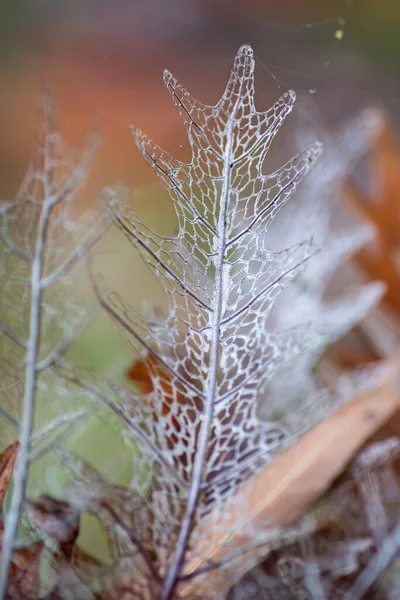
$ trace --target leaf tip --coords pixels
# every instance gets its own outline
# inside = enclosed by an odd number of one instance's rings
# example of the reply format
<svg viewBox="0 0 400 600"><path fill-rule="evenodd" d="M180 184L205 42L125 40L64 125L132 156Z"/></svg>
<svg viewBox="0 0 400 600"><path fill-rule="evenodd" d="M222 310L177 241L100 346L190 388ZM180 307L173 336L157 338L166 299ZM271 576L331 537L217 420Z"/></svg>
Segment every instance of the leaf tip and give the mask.
<svg viewBox="0 0 400 600"><path fill-rule="evenodd" d="M237 53L238 58L239 57L243 57L242 56L249 59L254 59L254 52L252 46L248 43L244 43L239 49Z"/></svg>
<svg viewBox="0 0 400 600"><path fill-rule="evenodd" d="M163 74L163 79L166 86L167 84L167 86L175 79L171 72L167 69L164 69Z"/></svg>

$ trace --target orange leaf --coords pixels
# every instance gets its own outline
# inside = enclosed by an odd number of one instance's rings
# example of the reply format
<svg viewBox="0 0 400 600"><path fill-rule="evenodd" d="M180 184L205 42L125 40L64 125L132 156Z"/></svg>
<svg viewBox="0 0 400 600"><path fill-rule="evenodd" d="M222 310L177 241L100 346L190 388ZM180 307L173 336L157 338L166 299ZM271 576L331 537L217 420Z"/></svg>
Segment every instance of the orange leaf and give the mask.
<svg viewBox="0 0 400 600"><path fill-rule="evenodd" d="M359 252L355 261L370 275L372 279L384 281L387 285L387 292L383 301L398 314L400 310L400 205L400 151L398 143L392 133L390 124L382 118L382 128L381 133L377 140L373 155L372 171L375 176L375 184L376 190L371 197L353 184L348 184L344 190L344 197L347 203L361 219L372 222L376 229L376 238Z"/></svg>
<svg viewBox="0 0 400 600"><path fill-rule="evenodd" d="M128 378L139 386L143 394L150 394L153 390L153 386L151 374L157 374L161 386L164 391L166 399L160 407L155 405L152 401L155 422L158 420L160 414L165 417L170 413L172 401L175 403L170 374L166 370L153 355L148 355L145 359L135 362L130 368L127 373ZM179 412L171 418L171 423L176 432L180 432L181 428L181 424L179 419L180 413ZM176 440L173 432L168 439L172 448ZM183 405L185 401L183 394L178 394L178 402Z"/></svg>
<svg viewBox="0 0 400 600"><path fill-rule="evenodd" d="M151 355L144 360L135 361L132 365L127 372L127 377L139 386L143 394L147 394L152 393L153 389L152 381L150 376L149 369L150 365L156 365L156 359Z"/></svg>

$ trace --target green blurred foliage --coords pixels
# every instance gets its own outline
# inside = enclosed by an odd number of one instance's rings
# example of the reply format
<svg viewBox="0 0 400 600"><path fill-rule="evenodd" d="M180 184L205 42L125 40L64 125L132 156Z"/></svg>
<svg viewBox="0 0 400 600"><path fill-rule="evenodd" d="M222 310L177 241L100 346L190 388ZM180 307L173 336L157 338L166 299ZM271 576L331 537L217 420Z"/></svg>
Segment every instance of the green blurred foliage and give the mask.
<svg viewBox="0 0 400 600"><path fill-rule="evenodd" d="M356 49L366 56L367 59L371 59L377 63L385 64L389 67L399 67L400 63L400 3L395 0L382 0L379 2L373 2L365 0L355 4L353 12L355 16L353 25L354 29L354 37L350 40Z"/></svg>

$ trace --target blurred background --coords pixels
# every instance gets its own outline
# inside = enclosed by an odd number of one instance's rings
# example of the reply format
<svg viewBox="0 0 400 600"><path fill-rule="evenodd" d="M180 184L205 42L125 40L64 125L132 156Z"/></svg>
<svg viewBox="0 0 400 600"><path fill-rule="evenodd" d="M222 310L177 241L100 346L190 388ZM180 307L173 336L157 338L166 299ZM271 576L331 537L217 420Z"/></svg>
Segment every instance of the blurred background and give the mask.
<svg viewBox="0 0 400 600"><path fill-rule="evenodd" d="M160 233L171 233L175 225L171 207L150 169L135 148L129 127L131 123L142 129L165 149L181 158L187 156L188 147L183 128L162 81L162 70L167 67L202 103L215 104L221 96L237 49L246 42L253 46L256 56L256 104L259 110L267 109L284 92L291 89L311 95L331 126L366 106L384 107L391 117L395 129L400 118L400 2L396 0L190 0L14 0L0 4L0 196L6 200L14 197L27 166L37 123L37 107L45 86L53 91L62 133L70 144L78 144L92 128L101 126L103 138L81 200L82 208L96 204L101 187L121 182L133 191L135 211ZM132 360L132 352L105 318L101 318L82 336L71 350L71 359L102 371L116 368L116 376L122 376ZM138 308L145 297L158 303L160 290L134 253L126 253L120 236L111 239L102 259L104 268L111 267L120 279L127 301ZM115 431L99 419L72 448L92 464L99 467L119 453L123 444ZM279 161L286 160L285 130L290 124L284 126L275 146ZM126 464L114 469L115 481L129 481ZM48 408L45 402L38 420L46 422Z"/></svg>
<svg viewBox="0 0 400 600"><path fill-rule="evenodd" d="M134 204L139 216L164 233L171 233L174 223L171 207L152 172L135 148L129 127L131 123L144 131L164 148L179 158L188 157L188 146L184 130L162 81L162 70L168 67L199 101L212 104L219 99L227 80L235 52L245 41L253 46L257 58L256 103L259 110L268 108L288 88L310 95L319 106L328 125L333 125L365 106L382 105L392 117L394 126L400 117L400 2L394 0L226 0L15 0L0 5L0 197L9 199L14 197L26 168L37 123L36 112L44 87L53 90L62 133L70 144L77 144L95 127L101 126L103 138L81 200L82 208L98 201L100 187L121 182L134 192ZM292 126L289 119L274 144L272 155L278 155L273 168L289 158L291 150L285 136ZM134 279L137 261L131 254L128 268ZM126 281L126 269L120 268Z"/></svg>
<svg viewBox="0 0 400 600"><path fill-rule="evenodd" d="M396 120L400 115L400 3L396 0L276 0L67 0L15 0L0 3L0 192L3 197L13 196L24 172L35 125L35 111L44 84L52 88L61 117L62 130L69 141L75 141L101 121L104 134L104 142L96 160L86 200L92 201L99 186L121 181L136 187L153 181L152 173L135 151L128 125L133 122L170 151L184 143L184 134L162 82L162 70L167 67L202 101L211 104L218 100L227 78L234 54L240 45L248 41L257 55L257 101L260 109L268 107L280 94L289 88L313 94L331 123L371 102L383 103Z"/></svg>

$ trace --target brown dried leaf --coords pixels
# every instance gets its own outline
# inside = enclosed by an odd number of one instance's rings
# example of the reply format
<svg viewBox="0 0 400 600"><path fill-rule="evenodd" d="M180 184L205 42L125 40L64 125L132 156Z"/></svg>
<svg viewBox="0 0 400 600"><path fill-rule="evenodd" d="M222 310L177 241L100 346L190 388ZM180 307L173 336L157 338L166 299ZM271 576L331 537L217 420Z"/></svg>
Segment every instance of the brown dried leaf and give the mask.
<svg viewBox="0 0 400 600"><path fill-rule="evenodd" d="M3 507L5 495L10 481L12 477L19 446L19 442L17 441L7 447L0 455L0 512L3 512ZM2 527L2 522L0 522L0 532Z"/></svg>
<svg viewBox="0 0 400 600"><path fill-rule="evenodd" d="M13 561L11 566L7 594L7 600L36 600L39 598L40 586L40 567L41 555L44 545L42 541L37 541L29 546L16 550L13 555Z"/></svg>

